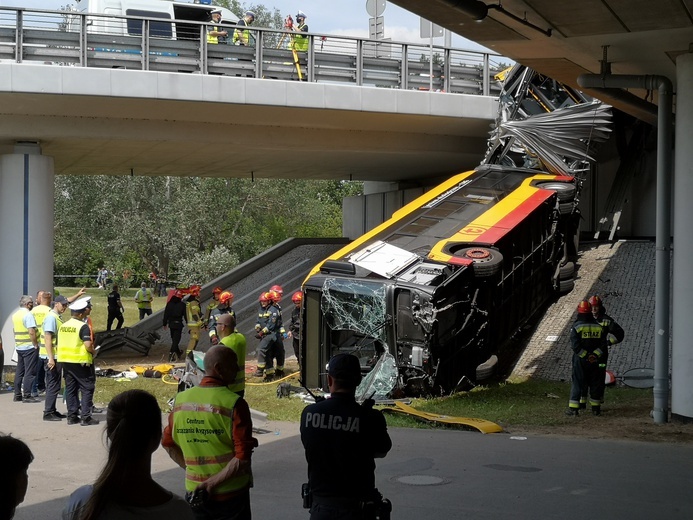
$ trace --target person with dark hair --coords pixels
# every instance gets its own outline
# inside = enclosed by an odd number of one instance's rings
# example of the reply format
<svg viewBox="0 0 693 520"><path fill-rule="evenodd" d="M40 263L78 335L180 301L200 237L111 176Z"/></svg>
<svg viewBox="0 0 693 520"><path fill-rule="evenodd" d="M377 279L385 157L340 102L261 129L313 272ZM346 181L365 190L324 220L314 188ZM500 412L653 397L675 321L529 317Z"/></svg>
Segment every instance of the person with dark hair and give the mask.
<svg viewBox="0 0 693 520"><path fill-rule="evenodd" d="M300 432L308 467L308 489L304 494L304 507L310 507L310 520L331 520L337 518L348 520L364 520L377 517L366 511L378 512L378 518L387 518L391 507L388 501L382 499L375 486L375 458L383 458L391 450L392 444L382 412L372 409L372 401L368 400L361 406L355 401L355 392L361 380L360 360L352 354L337 354L328 363L328 382L330 398L305 407L301 415Z"/></svg>
<svg viewBox="0 0 693 520"><path fill-rule="evenodd" d="M82 486L72 493L62 516L63 520L156 519L192 520L193 516L189 506L183 499L160 486L151 476L151 457L158 447L162 435L161 414L156 398L144 390L132 389L117 395L107 406L106 433L109 445L108 459L94 485Z"/></svg>
<svg viewBox="0 0 693 520"><path fill-rule="evenodd" d="M0 474L0 520L10 520L14 515L17 506L24 500L28 486L28 477L27 470L34 457L28 446L22 441L9 435L0 434L0 458L3 468Z"/></svg>
<svg viewBox="0 0 693 520"><path fill-rule="evenodd" d="M172 459L185 470L186 497L191 504L196 520L251 520L250 488L252 483L251 458L253 449L259 444L252 436L252 423L248 402L228 388L235 380L239 368L236 353L230 348L221 345L211 347L206 353L204 359L205 376L199 385L178 393L163 436L162 445Z"/></svg>
<svg viewBox="0 0 693 520"><path fill-rule="evenodd" d="M111 330L113 322L116 321L116 330L122 328L124 321L124 308L120 297L118 284L114 284L112 287L112 291L107 295L107 331Z"/></svg>

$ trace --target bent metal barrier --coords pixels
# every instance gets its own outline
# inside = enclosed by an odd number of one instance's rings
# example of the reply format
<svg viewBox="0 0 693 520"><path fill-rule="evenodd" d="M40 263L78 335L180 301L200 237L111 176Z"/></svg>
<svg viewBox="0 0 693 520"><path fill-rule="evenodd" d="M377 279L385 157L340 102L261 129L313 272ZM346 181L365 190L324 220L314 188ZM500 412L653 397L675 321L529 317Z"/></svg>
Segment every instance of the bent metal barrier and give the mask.
<svg viewBox="0 0 693 520"><path fill-rule="evenodd" d="M114 16L58 11L0 7L0 62L22 63L26 62L67 66L112 68L205 74L288 80L299 80L299 76L310 82L335 83L388 88L422 90L483 95L497 95L499 90L492 76L501 69L501 57L494 54L398 42L308 33L309 43L307 52L299 52L297 64L289 47L291 39L286 32L262 28L249 28L252 42L250 46L239 46L228 43L208 44L206 34L208 24L187 20L166 20L127 16ZM234 26L218 23L232 34ZM431 54L433 58L432 75L430 61Z"/></svg>

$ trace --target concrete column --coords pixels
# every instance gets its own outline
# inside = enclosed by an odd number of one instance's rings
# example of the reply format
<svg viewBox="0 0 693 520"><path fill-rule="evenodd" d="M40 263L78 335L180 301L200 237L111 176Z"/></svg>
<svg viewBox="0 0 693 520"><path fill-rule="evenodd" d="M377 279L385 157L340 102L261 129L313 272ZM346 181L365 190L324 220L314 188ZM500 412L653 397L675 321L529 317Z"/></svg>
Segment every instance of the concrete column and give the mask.
<svg viewBox="0 0 693 520"><path fill-rule="evenodd" d="M14 351L14 342L11 315L17 309L20 297L25 293L35 297L38 290L53 290L53 264L54 242L53 230L54 214L54 166L52 157L42 156L40 146L36 143L17 143L13 154L0 156L0 262L2 278L0 282L0 323L5 354L5 364L10 364L10 358Z"/></svg>
<svg viewBox="0 0 693 520"><path fill-rule="evenodd" d="M693 420L693 321L690 316L693 305L693 228L690 224L693 220L693 143L693 54L680 55L677 59L677 83L675 140L674 217L673 277L672 326L672 416L687 421Z"/></svg>

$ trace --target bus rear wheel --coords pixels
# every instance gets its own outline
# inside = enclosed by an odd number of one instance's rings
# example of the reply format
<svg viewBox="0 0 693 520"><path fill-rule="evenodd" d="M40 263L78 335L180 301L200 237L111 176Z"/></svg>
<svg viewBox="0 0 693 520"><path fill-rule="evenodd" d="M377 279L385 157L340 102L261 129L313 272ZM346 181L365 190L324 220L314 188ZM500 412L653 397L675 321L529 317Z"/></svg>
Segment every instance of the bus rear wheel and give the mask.
<svg viewBox="0 0 693 520"><path fill-rule="evenodd" d="M454 252L454 256L471 260L474 272L476 276L483 277L491 276L500 271L503 260L502 254L498 250L482 247L466 247Z"/></svg>
<svg viewBox="0 0 693 520"><path fill-rule="evenodd" d="M574 184L566 182L551 181L549 182L545 182L537 183L536 186L540 188L555 191L559 202L566 202L571 201L575 198L576 188Z"/></svg>

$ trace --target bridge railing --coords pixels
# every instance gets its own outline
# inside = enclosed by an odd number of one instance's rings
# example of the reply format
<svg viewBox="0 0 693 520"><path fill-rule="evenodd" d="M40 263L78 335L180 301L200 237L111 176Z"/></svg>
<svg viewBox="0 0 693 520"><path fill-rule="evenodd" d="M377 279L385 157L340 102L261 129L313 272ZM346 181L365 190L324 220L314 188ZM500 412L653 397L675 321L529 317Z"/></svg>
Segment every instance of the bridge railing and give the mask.
<svg viewBox="0 0 693 520"><path fill-rule="evenodd" d="M187 20L151 19L133 16L120 16L15 8L0 8L0 61L22 63L26 62L68 66L112 68L206 74L344 84L400 89L427 90L495 96L500 91L493 76L507 60L497 54L401 42L309 33L307 52L291 52L293 33L249 26L250 46L234 45L232 36L235 26L221 24L230 34L217 44L208 43L206 34L209 24Z"/></svg>

